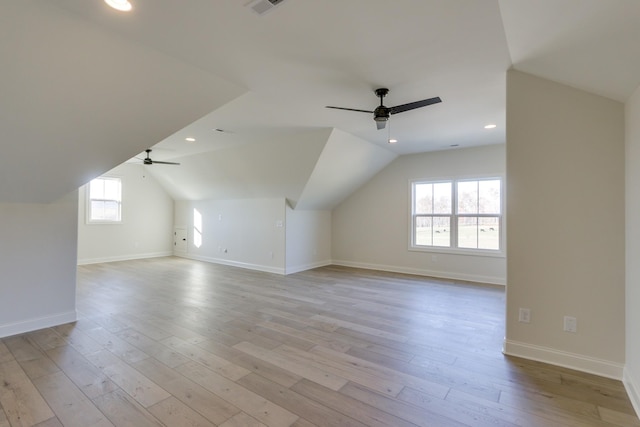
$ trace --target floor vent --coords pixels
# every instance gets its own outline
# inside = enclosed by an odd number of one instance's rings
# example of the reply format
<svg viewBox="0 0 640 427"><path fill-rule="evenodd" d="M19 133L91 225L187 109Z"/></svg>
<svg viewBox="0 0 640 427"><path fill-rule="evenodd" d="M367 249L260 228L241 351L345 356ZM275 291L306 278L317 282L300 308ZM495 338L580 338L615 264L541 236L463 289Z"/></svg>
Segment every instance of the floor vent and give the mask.
<svg viewBox="0 0 640 427"><path fill-rule="evenodd" d="M248 5L255 13L259 15L263 15L272 10L276 6L283 2L285 0L253 0Z"/></svg>

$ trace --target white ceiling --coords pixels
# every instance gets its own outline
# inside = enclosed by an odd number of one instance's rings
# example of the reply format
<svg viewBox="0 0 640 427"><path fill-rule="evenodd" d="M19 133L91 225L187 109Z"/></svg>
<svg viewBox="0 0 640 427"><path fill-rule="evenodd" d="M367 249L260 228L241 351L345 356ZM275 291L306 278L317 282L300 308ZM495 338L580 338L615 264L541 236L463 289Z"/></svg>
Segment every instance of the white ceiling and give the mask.
<svg viewBox="0 0 640 427"><path fill-rule="evenodd" d="M389 131L377 131L370 114L325 109L326 104L371 110L379 103L372 91L379 86L391 89L384 105L392 106L440 95L444 103L391 117L391 132L400 142L390 149L400 154L447 148L454 143L466 146L504 142L505 71L511 65L497 1L435 1L397 0L392 2L364 0L334 1L286 0L266 15L258 16L240 0L197 1L135 0L131 14L107 13L100 1L72 0L53 0L57 4L118 34L199 67L248 89L251 94L213 112L206 126L187 132L204 144L218 137L210 129L223 128L242 136L253 131L335 127L373 143L386 144ZM500 127L493 132L482 129L486 123L496 123ZM183 133L176 137L184 143Z"/></svg>
<svg viewBox="0 0 640 427"><path fill-rule="evenodd" d="M6 73L0 85L0 143L4 151L0 163L0 180L20 178L34 183L28 198L0 183L0 200L48 200L153 145L155 160L183 157L333 127L398 155L505 142L505 76L509 66L624 102L640 82L640 6L639 0L327 0L286 0L268 14L259 17L246 6L247 0L132 0L134 11L122 14L107 7L102 0L25 0L4 4L0 20L0 51ZM326 104L371 110L379 103L372 90L383 86L391 89L384 105L391 106L440 95L443 103L392 116L390 130L377 131L370 114L325 109ZM19 173L39 153L54 161L50 168ZM48 177L52 172L64 178L59 188L49 188ZM400 141L393 146L386 143L389 134ZM498 126L493 131L482 128L491 122ZM187 135L196 138L196 143L184 142Z"/></svg>

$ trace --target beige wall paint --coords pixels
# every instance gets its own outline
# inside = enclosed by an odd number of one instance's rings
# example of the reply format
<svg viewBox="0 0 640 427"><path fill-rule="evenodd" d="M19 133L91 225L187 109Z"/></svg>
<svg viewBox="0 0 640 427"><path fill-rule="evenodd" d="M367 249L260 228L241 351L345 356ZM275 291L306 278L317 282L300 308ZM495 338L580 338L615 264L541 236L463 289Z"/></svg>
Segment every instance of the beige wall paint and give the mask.
<svg viewBox="0 0 640 427"><path fill-rule="evenodd" d="M55 202L44 204L12 204L0 203L0 271L2 275L0 281L0 337L43 328L75 320L76 261L77 239L77 192L75 191Z"/></svg>
<svg viewBox="0 0 640 427"><path fill-rule="evenodd" d="M624 111L621 103L516 71L509 71L507 82L507 310L506 351L611 376L619 376L624 358L624 256ZM577 317L578 333L563 332L564 315ZM531 324L518 323L519 307L531 308Z"/></svg>
<svg viewBox="0 0 640 427"><path fill-rule="evenodd" d="M173 251L172 229L173 225L173 200L149 172L149 168L172 167L159 165L147 166L125 163L109 171L104 175L122 178L122 224L86 224L86 203L87 185L80 188L78 210L78 264L83 264L172 255Z"/></svg>
<svg viewBox="0 0 640 427"><path fill-rule="evenodd" d="M640 262L640 223L638 219L640 215L640 90L639 87L626 104L626 148L625 152L626 194L626 354L625 383L637 411L640 414L640 336L638 332L640 328Z"/></svg>
<svg viewBox="0 0 640 427"><path fill-rule="evenodd" d="M504 257L486 257L427 252L409 251L410 180L503 175L505 171L505 145L495 145L475 148L459 149L402 156L398 158L350 196L332 212L332 255L335 264L402 272L473 281L504 284L506 276L506 263Z"/></svg>

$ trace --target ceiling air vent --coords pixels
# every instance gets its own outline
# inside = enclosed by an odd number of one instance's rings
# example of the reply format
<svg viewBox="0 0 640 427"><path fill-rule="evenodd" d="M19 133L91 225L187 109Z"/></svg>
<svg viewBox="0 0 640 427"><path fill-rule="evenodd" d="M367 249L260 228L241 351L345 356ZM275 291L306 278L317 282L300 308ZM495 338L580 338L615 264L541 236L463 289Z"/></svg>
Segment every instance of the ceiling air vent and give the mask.
<svg viewBox="0 0 640 427"><path fill-rule="evenodd" d="M255 13L259 15L263 15L271 10L276 6L283 2L285 0L253 0L248 5Z"/></svg>

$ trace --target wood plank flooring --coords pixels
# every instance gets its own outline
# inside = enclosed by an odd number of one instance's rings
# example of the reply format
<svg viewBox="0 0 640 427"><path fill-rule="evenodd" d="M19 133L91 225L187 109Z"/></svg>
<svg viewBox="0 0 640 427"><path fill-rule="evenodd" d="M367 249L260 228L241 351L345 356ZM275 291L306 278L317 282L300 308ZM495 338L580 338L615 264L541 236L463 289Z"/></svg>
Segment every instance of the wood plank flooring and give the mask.
<svg viewBox="0 0 640 427"><path fill-rule="evenodd" d="M83 266L78 268L77 322L0 340L0 426L210 426L233 427L389 426L396 427L435 426L523 426L527 427L566 426L631 427L640 425L621 382L500 354L504 330L504 290L496 287L337 267L326 267L285 277L178 258L162 258Z"/></svg>

